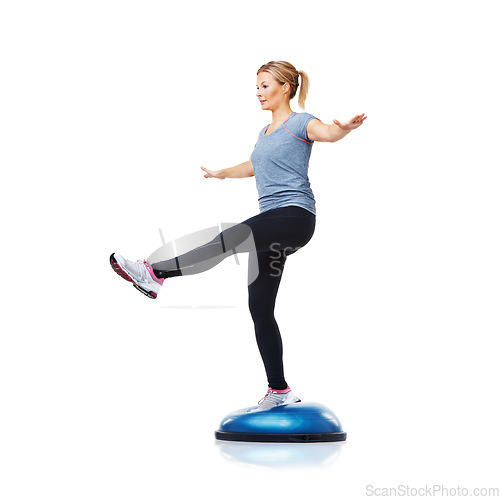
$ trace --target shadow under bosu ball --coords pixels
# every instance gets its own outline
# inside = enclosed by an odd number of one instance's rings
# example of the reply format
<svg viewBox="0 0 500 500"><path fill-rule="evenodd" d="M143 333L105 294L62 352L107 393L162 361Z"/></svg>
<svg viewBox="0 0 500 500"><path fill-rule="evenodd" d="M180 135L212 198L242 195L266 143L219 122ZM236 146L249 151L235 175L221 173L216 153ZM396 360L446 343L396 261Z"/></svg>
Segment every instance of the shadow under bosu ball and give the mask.
<svg viewBox="0 0 500 500"><path fill-rule="evenodd" d="M221 421L219 429L215 433L216 439L230 441L261 442L331 442L346 441L346 436L336 415L326 406L313 402L299 402L279 406L266 410L257 410L258 406L254 406L238 410L229 414Z"/></svg>

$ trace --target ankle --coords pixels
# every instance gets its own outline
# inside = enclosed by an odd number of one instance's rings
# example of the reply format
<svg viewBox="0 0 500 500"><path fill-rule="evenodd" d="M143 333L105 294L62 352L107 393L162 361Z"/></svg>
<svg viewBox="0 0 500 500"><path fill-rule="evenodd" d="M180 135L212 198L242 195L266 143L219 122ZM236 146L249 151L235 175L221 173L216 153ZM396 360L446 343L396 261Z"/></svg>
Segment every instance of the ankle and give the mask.
<svg viewBox="0 0 500 500"><path fill-rule="evenodd" d="M155 276L159 279L163 279L166 277L163 275L163 271L157 270L153 268L152 269L152 270Z"/></svg>
<svg viewBox="0 0 500 500"><path fill-rule="evenodd" d="M290 392L291 388L287 385L284 389L281 385L280 387L282 387L278 389L276 388L270 387L271 390L276 392L279 393L285 393Z"/></svg>

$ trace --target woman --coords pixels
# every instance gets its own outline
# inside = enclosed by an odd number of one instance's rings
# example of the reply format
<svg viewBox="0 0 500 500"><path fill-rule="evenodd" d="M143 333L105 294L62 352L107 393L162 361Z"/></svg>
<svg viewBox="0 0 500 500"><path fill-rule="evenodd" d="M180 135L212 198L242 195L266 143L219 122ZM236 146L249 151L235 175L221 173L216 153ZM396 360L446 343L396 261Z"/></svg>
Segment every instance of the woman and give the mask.
<svg viewBox="0 0 500 500"><path fill-rule="evenodd" d="M205 178L227 179L255 176L259 199L259 214L222 232L210 242L173 259L152 263L145 261L132 262L115 253L109 258L113 269L123 278L132 282L137 289L154 299L167 278L204 272L236 252L253 252L249 262L249 275L253 276L248 285L250 312L254 323L257 342L263 361L268 381L268 391L257 407L263 410L276 406L301 401L291 390L284 377L282 357L282 340L274 315L275 302L286 258L308 243L314 233L316 216L315 201L308 177L308 166L312 146L315 141L332 142L340 140L363 123L367 116L359 114L344 124L335 120L328 126L311 114L292 112L290 103L299 88L300 79L299 106L304 108L309 82L306 74L285 61L271 61L257 70L257 95L262 109L272 111L272 122L262 129L250 159L234 167L215 171L201 167Z"/></svg>

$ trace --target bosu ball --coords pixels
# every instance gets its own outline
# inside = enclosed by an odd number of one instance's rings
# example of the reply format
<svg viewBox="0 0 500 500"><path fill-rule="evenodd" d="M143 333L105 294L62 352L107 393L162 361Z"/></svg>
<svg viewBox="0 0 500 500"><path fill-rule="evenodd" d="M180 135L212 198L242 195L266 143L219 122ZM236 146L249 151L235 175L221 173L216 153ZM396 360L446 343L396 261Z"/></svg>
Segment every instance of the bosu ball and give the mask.
<svg viewBox="0 0 500 500"><path fill-rule="evenodd" d="M241 409L228 414L221 422L219 430L215 432L216 439L231 441L260 442L325 442L346 441L346 436L336 415L325 406L314 402L298 402L278 406L265 410L257 410L258 406Z"/></svg>

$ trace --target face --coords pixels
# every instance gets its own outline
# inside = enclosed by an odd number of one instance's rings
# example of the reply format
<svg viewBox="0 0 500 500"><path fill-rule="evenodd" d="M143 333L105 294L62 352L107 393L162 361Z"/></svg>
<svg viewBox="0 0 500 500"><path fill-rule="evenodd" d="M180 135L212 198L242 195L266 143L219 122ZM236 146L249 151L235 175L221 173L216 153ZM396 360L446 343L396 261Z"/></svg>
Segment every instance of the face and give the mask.
<svg viewBox="0 0 500 500"><path fill-rule="evenodd" d="M286 91L288 88L288 84L281 85L275 78L273 75L267 72L262 72L257 75L257 93L256 93L261 105L261 109L266 110L270 110L278 108L287 97L288 93Z"/></svg>

